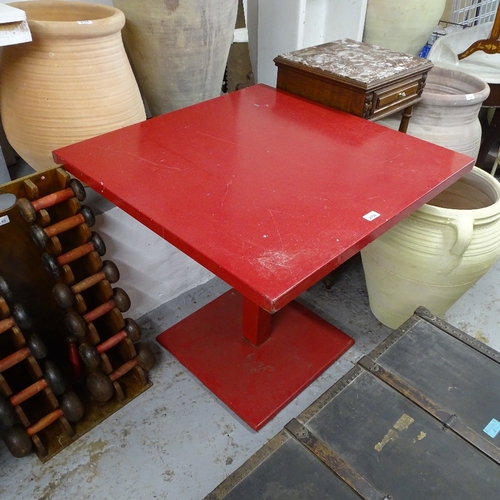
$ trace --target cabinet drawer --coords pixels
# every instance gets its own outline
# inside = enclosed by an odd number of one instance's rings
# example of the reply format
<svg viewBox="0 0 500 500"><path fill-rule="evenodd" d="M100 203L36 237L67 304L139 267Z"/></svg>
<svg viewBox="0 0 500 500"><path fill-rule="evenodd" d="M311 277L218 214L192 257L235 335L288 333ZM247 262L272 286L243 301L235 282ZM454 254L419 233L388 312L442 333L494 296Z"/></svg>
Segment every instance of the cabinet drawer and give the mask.
<svg viewBox="0 0 500 500"><path fill-rule="evenodd" d="M422 87L422 78L420 77L415 79L387 87L374 91L373 114L374 115L385 113L391 109L405 107L412 105L415 101L419 99L419 91Z"/></svg>

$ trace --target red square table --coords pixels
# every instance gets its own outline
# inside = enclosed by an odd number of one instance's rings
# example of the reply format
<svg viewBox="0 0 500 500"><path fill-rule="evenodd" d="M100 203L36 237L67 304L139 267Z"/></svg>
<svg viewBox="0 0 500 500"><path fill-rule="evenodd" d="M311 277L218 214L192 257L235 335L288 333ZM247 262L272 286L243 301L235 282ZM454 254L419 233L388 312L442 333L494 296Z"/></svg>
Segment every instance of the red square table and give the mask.
<svg viewBox="0 0 500 500"><path fill-rule="evenodd" d="M232 286L231 290L158 336L159 343L173 353L197 377L252 428L258 430L352 345L352 339L293 300L302 292L472 168L473 159L376 124L263 85L257 85L54 151L54 159L83 181Z"/></svg>

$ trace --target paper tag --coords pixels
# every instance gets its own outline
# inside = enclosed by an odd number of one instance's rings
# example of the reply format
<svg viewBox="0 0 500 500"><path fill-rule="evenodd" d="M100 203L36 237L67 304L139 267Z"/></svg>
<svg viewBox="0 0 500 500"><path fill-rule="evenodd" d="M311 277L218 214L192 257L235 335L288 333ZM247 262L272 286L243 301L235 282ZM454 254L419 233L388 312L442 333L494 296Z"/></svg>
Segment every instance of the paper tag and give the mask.
<svg viewBox="0 0 500 500"><path fill-rule="evenodd" d="M500 422L493 418L483 430L486 434L493 438L495 438L500 431Z"/></svg>
<svg viewBox="0 0 500 500"><path fill-rule="evenodd" d="M363 218L369 221L371 221L379 217L380 215L380 214L374 211L371 211L363 216Z"/></svg>
<svg viewBox="0 0 500 500"><path fill-rule="evenodd" d="M465 99L466 97L467 102L469 100L473 100L475 97L475 95L473 94L466 94Z"/></svg>
<svg viewBox="0 0 500 500"><path fill-rule="evenodd" d="M90 20L83 20L81 21L77 21L77 24L82 24L89 25L87 24L92 24L94 23Z"/></svg>
<svg viewBox="0 0 500 500"><path fill-rule="evenodd" d="M0 218L0 226L10 223L10 220L8 216L6 215L1 217Z"/></svg>

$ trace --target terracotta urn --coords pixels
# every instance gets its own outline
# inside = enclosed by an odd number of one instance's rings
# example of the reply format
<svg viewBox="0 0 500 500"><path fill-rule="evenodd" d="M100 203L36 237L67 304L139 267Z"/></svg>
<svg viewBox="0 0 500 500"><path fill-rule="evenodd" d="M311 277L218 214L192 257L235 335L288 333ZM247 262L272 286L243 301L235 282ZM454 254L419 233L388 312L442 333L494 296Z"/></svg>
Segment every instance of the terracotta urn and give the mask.
<svg viewBox="0 0 500 500"><path fill-rule="evenodd" d="M364 248L361 253L371 309L376 318L386 326L397 328L412 315L417 307L424 306L437 316L441 316L494 265L500 255L500 183L491 175L474 166L472 171Z"/></svg>
<svg viewBox="0 0 500 500"><path fill-rule="evenodd" d="M54 149L144 120L146 116L140 92L122 42L121 31L125 23L125 15L114 7L83 2L42 0L17 2L9 4L26 11L33 42L4 47L0 72L1 84L1 117L8 141L19 155L36 170L42 170L56 166L51 156Z"/></svg>
<svg viewBox="0 0 500 500"><path fill-rule="evenodd" d="M363 38L364 42L384 47L393 50L418 55L428 39L433 29L438 23L443 13L447 0L368 0Z"/></svg>
<svg viewBox="0 0 500 500"><path fill-rule="evenodd" d="M479 115L482 104L489 95L490 87L485 81L463 72L442 68L435 66L429 73L422 95L422 101L414 106L413 113L409 123L407 133L416 137L470 156L476 158L480 148L482 132ZM395 130L399 127L400 116L393 115L378 122Z"/></svg>
<svg viewBox="0 0 500 500"><path fill-rule="evenodd" d="M133 66L139 86L151 113L154 116L188 106L220 95L227 60L234 33L238 0L144 0L140 2L133 0L113 0L113 4L125 13L127 21L124 31L124 42Z"/></svg>

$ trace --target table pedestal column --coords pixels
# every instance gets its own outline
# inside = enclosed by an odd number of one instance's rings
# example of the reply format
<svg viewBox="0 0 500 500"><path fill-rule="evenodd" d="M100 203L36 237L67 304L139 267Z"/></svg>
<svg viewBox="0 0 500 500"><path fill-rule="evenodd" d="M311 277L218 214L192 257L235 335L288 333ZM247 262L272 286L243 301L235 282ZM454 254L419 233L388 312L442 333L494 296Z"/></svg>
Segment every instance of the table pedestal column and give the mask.
<svg viewBox="0 0 500 500"><path fill-rule="evenodd" d="M254 346L257 347L269 339L271 332L271 324L272 314L271 314L258 306L250 300L243 297L242 336Z"/></svg>

